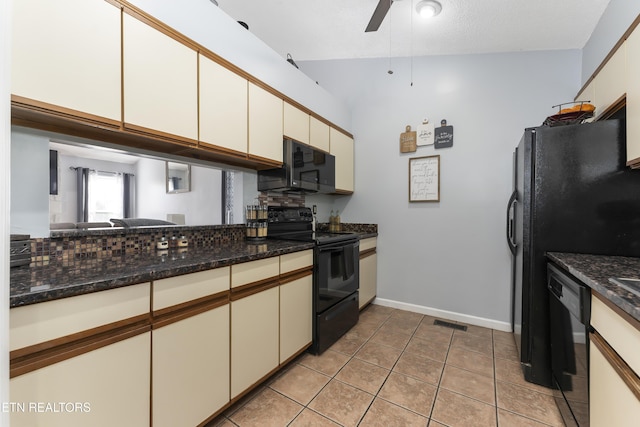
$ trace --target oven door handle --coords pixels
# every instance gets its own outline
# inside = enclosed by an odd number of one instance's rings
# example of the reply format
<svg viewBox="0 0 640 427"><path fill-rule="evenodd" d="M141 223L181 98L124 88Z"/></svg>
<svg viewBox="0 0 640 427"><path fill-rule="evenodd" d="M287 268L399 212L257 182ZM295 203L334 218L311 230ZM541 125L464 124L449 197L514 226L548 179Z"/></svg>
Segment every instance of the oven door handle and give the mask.
<svg viewBox="0 0 640 427"><path fill-rule="evenodd" d="M345 241L327 244L325 245L321 245L317 247L319 252L327 252L331 251L342 250L348 246L352 246L354 249L359 248L359 243L360 245L359 239L355 241Z"/></svg>

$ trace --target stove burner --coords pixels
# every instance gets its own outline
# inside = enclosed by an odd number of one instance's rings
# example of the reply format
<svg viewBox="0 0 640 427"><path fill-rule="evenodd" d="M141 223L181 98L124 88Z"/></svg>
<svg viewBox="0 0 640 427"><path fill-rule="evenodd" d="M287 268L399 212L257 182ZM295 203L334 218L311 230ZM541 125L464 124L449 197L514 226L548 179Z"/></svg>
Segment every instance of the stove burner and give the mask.
<svg viewBox="0 0 640 427"><path fill-rule="evenodd" d="M356 233L342 232L344 233L317 232L313 232L313 216L311 208L301 207L297 208L287 207L268 207L268 236L272 238L310 242L313 242L319 245L354 240L358 239Z"/></svg>

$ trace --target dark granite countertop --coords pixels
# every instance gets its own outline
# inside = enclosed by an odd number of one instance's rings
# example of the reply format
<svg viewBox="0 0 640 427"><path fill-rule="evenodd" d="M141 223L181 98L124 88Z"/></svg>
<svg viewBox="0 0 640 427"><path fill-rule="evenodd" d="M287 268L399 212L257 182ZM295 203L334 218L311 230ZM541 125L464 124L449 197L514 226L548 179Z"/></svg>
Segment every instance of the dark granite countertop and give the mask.
<svg viewBox="0 0 640 427"><path fill-rule="evenodd" d="M54 260L44 265L28 266L12 268L10 272L10 307L16 307L125 286L190 273L271 257L313 248L313 243L278 240L266 240L257 244L240 241L212 247L189 247L182 251L178 249L166 251L166 255L161 255L156 252L141 253L134 255L125 255L117 257L64 259Z"/></svg>
<svg viewBox="0 0 640 427"><path fill-rule="evenodd" d="M640 278L640 258L583 254L549 252L546 256L551 260L610 301L640 322L640 298L627 290L609 281L610 277L617 277Z"/></svg>

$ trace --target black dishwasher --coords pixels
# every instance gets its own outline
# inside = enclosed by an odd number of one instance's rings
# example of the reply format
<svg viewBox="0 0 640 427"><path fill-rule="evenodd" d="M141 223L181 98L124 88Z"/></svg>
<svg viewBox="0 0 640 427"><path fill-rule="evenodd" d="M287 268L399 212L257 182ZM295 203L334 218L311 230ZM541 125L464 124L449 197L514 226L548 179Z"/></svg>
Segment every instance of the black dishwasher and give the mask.
<svg viewBox="0 0 640 427"><path fill-rule="evenodd" d="M566 425L584 427L589 426L589 381L588 377L589 357L588 332L591 308L590 289L569 274L562 271L554 265L547 263L547 282L550 293L550 319L551 365L553 382L557 389L555 393L555 399Z"/></svg>

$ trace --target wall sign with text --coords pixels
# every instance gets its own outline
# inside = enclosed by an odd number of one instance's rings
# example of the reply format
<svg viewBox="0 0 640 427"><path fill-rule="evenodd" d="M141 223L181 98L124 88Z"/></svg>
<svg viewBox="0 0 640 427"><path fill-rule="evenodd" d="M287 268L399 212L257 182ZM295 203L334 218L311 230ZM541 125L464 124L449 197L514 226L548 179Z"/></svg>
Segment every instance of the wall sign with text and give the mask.
<svg viewBox="0 0 640 427"><path fill-rule="evenodd" d="M440 127L435 128L434 133L435 131L434 140L435 138L434 147L436 149L452 147L453 143L453 126L447 125L447 121L443 119Z"/></svg>
<svg viewBox="0 0 640 427"><path fill-rule="evenodd" d="M409 158L409 202L439 202L440 194L440 155Z"/></svg>

